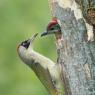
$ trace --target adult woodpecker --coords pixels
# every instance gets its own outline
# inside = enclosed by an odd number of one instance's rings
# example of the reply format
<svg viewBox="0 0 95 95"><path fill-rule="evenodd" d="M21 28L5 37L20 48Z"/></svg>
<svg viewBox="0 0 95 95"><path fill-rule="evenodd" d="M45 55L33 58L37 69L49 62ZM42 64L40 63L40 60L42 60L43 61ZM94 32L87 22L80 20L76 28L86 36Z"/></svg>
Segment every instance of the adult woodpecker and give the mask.
<svg viewBox="0 0 95 95"><path fill-rule="evenodd" d="M33 48L31 48L31 46L35 38L38 34L36 34L31 38L22 42L21 43L18 47L17 51L19 56L23 62L29 66L35 73L44 86L45 86L50 93L52 95L64 95L62 94L63 92L62 83L61 83L59 66L60 65L56 64L49 59L41 55L33 50Z"/></svg>
<svg viewBox="0 0 95 95"><path fill-rule="evenodd" d="M61 28L59 24L58 23L57 17L56 19L54 16L47 26L46 31L41 34L41 36L44 36L50 34L55 34L56 40L61 39L62 34L61 33Z"/></svg>

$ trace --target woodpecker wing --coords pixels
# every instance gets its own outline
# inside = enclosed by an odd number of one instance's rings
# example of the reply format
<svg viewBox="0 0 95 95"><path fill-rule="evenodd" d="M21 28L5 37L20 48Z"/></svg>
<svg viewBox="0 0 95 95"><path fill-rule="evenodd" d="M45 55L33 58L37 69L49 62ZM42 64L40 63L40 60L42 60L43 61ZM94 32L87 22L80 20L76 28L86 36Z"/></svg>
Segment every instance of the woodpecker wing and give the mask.
<svg viewBox="0 0 95 95"><path fill-rule="evenodd" d="M33 63L31 67L39 79L46 88L51 94L52 95L59 95L55 86L52 78L48 69L49 68L46 69L42 67L39 63L34 63L34 65Z"/></svg>

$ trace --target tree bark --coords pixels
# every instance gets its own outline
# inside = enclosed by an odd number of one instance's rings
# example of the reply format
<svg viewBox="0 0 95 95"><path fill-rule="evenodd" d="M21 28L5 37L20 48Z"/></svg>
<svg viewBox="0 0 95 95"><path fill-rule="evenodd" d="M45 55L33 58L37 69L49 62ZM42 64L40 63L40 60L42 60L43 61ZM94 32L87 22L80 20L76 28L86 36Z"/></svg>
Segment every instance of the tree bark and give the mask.
<svg viewBox="0 0 95 95"><path fill-rule="evenodd" d="M64 86L65 91L65 95L95 95L95 41L91 42L88 42L87 40L87 36L85 23L83 18L76 19L74 12L71 8L67 8L60 6L59 2L60 3L64 3L65 5L64 0L63 1L61 0L49 0L49 3L51 7L52 16L55 17L57 17L58 21L59 19L61 24L62 38L60 44L62 45L58 46L57 45L58 60L58 64L61 64L61 76ZM87 5L87 2L84 2L84 5ZM70 0L73 2L75 0ZM94 4L95 6L95 1ZM86 6L85 8L87 8ZM79 0L76 0L77 1Z"/></svg>

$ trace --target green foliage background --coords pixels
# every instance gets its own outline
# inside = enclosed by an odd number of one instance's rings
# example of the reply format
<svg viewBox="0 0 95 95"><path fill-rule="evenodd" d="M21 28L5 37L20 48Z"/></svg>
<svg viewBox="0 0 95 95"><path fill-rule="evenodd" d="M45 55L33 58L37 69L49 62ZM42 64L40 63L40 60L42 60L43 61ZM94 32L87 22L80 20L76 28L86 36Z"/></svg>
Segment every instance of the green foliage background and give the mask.
<svg viewBox="0 0 95 95"><path fill-rule="evenodd" d="M40 36L40 33L44 31L47 24L50 21L51 17L51 16L48 5L48 0L0 0L0 95L49 95L48 93L33 72L29 67L24 64L23 63L19 58L17 54L17 50L16 50L18 45L21 41L26 39L30 37L35 33L38 32L39 34L39 35L35 42L34 41L34 46L35 50L44 55L50 58L54 61L56 57L56 53L53 35L41 38Z"/></svg>

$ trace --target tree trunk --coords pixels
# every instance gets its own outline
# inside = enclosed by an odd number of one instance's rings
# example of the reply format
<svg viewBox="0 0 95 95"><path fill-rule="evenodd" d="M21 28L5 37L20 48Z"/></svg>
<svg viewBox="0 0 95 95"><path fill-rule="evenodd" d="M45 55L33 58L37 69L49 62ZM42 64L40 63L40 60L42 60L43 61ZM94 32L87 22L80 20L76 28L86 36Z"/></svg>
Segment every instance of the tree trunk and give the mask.
<svg viewBox="0 0 95 95"><path fill-rule="evenodd" d="M51 8L52 16L55 17L60 20L62 33L62 38L60 44L57 49L58 55L58 64L61 64L61 77L64 84L65 94L66 95L95 95L95 41L91 42L88 42L87 39L87 35L85 23L83 18L76 19L74 12L71 8L67 7L67 8L64 7L65 3L66 0L50 0L49 1ZM84 5L87 5L87 2L84 2ZM63 7L59 4L64 4ZM70 1L71 2L75 1L74 0L70 0ZM94 5L95 5L95 1L93 0L94 1ZM83 0L86 1L88 0ZM67 0L68 2L69 0ZM76 0L77 1L79 0Z"/></svg>

